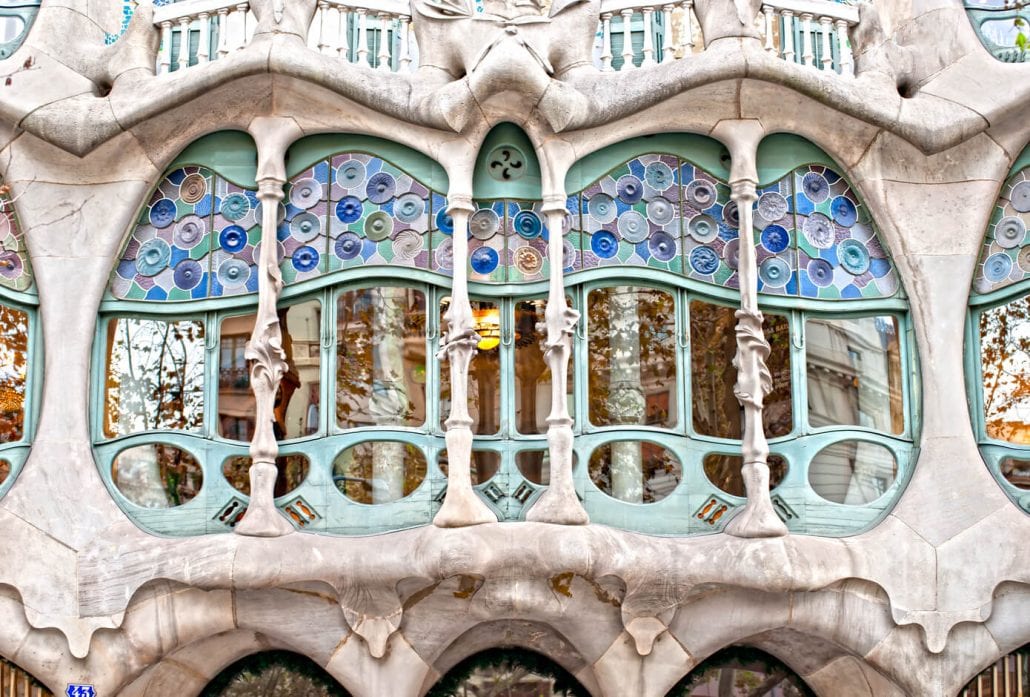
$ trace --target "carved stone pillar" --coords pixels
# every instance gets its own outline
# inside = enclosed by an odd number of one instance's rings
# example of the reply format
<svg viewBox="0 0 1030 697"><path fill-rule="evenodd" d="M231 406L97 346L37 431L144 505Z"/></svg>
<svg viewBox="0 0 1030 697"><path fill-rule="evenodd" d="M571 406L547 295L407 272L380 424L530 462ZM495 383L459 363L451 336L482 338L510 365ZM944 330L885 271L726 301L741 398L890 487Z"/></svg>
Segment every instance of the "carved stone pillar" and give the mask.
<svg viewBox="0 0 1030 697"><path fill-rule="evenodd" d="M262 213L262 236L258 266L259 282L259 300L254 329L245 351L245 357L251 364L251 384L256 402L255 431L250 447L250 502L245 516L234 529L237 534L266 537L281 536L294 531L293 526L274 505L274 488L278 472L275 462L278 450L274 429L274 406L277 390L287 369L287 365L277 307L278 300L283 284L278 264L276 229L279 205L284 196L284 178L261 178L258 195Z"/></svg>
<svg viewBox="0 0 1030 697"><path fill-rule="evenodd" d="M468 410L468 385L470 364L480 338L476 331L468 293L468 242L467 233L469 216L475 209L469 196L450 196L449 211L453 221L453 280L450 305L445 316L449 328L442 338L438 358L448 360L450 367L451 391L451 411L445 423L448 458L448 485L444 501L433 522L437 527L457 527L494 522L498 519L472 489L470 473L471 450L473 437L471 426L473 422Z"/></svg>
<svg viewBox="0 0 1030 697"><path fill-rule="evenodd" d="M573 421L568 409L568 370L572 347L572 337L575 326L580 317L579 313L568 306L564 284L564 251L563 228L565 213L564 196L545 197L543 210L549 231L548 252L550 274L548 299L545 315L547 336L545 348L545 358L551 371L552 401L551 411L547 419L550 466L549 487L525 516L528 521L562 524L588 524L590 519L575 493L572 474L573 454Z"/></svg>
<svg viewBox="0 0 1030 697"><path fill-rule="evenodd" d="M370 406L371 415L377 425L383 427L403 426L407 419L409 403L404 374L405 321L407 290L402 287L382 287L373 291L373 385ZM405 447L403 443L392 441L373 443L372 497L373 503L383 503L400 499L404 496L405 471Z"/></svg>
<svg viewBox="0 0 1030 697"><path fill-rule="evenodd" d="M757 199L756 181L749 179L735 179L732 183L732 199L738 206L740 223L738 272L741 292L741 307L736 313L737 352L733 362L738 372L734 393L744 410L742 449L743 460L742 475L747 496L746 507L727 524L726 532L739 537L768 537L786 535L788 530L773 509L769 492L768 444L764 432L762 412L764 397L772 391L772 378L766 363L771 348L762 331L763 315L758 309L757 292L757 265L753 227L753 206Z"/></svg>

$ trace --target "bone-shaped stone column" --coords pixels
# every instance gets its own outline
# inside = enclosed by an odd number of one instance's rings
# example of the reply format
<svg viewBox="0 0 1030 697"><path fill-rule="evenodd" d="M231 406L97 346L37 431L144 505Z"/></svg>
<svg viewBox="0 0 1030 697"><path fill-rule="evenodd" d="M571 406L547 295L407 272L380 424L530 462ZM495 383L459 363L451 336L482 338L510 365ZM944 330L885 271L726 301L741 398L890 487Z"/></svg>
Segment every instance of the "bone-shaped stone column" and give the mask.
<svg viewBox="0 0 1030 697"><path fill-rule="evenodd" d="M451 397L450 413L445 423L446 429L445 438L448 456L448 483L444 501L433 521L437 527L457 527L496 522L497 518L472 489L470 467L473 436L471 428L473 422L468 410L468 385L470 362L477 352L476 347L480 339L476 332L468 292L468 219L475 209L470 196L452 194L449 198L449 212L453 221L453 269L451 301L445 316L449 326L446 335L442 337L438 358L450 363Z"/></svg>
<svg viewBox="0 0 1030 697"><path fill-rule="evenodd" d="M287 369L277 305L283 283L279 268L277 230L279 206L284 197L285 171L285 150L300 134L300 130L292 119L272 118L257 118L249 129L258 147L258 196L261 206L261 239L258 265L259 283L258 309L253 333L246 347L245 356L251 363L251 384L256 404L255 431L250 447L250 501L245 516L234 529L237 534L264 537L280 536L293 532L294 527L274 503L274 487L278 472L275 462L279 450L274 431L274 403L279 384Z"/></svg>
<svg viewBox="0 0 1030 697"><path fill-rule="evenodd" d="M588 524L589 518L575 491L572 475L573 455L573 422L568 405L568 376L573 332L581 314L568 306L564 284L564 221L566 212L564 195L545 196L542 211L546 217L548 231L549 291L545 317L546 333L545 358L551 373L552 402L551 411L547 419L550 468L549 486L525 516L528 521L562 524Z"/></svg>
<svg viewBox="0 0 1030 697"><path fill-rule="evenodd" d="M788 530L773 509L769 489L768 445L765 437L762 414L764 397L772 390L772 378L766 363L770 348L762 329L763 316L758 308L757 287L757 264L753 225L753 208L757 198L757 148L764 134L761 124L753 119L721 123L712 133L729 147L732 160L730 180L731 196L739 210L739 244L738 275L741 295L740 308L737 312L737 349L733 363L737 369L737 381L733 391L745 412L742 445L742 475L747 496L745 507L726 525L726 532L737 537L770 537L786 535Z"/></svg>

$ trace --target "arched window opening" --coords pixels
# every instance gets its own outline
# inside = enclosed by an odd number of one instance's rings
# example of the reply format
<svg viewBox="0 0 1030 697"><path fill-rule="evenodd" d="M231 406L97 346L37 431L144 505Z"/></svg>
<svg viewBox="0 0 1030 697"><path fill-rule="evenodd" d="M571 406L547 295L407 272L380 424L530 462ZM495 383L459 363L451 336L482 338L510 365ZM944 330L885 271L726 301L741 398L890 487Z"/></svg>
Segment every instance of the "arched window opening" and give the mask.
<svg viewBox="0 0 1030 697"><path fill-rule="evenodd" d="M781 661L764 652L748 647L731 647L717 653L698 666L668 693L666 697L816 697L802 679Z"/></svg>
<svg viewBox="0 0 1030 697"><path fill-rule="evenodd" d="M200 697L351 697L328 673L309 658L289 651L268 651L245 657L226 668L205 687Z"/></svg>
<svg viewBox="0 0 1030 697"><path fill-rule="evenodd" d="M29 673L20 668L12 662L0 657L0 695L16 697L53 697L53 693L48 690L45 686Z"/></svg>
<svg viewBox="0 0 1030 697"><path fill-rule="evenodd" d="M1030 643L1002 657L982 672L963 688L957 697L1019 697L1030 693Z"/></svg>
<svg viewBox="0 0 1030 697"><path fill-rule="evenodd" d="M427 693L427 697L589 697L589 692L567 671L556 663L538 653L518 648L498 648L481 652L466 659L453 668Z"/></svg>
<svg viewBox="0 0 1030 697"><path fill-rule="evenodd" d="M982 452L989 468L1008 495L1026 511L1030 513L1030 240L1026 234L1030 223L1030 151L1028 147L1017 161L997 200L985 237L974 276L967 340L967 368L973 420Z"/></svg>

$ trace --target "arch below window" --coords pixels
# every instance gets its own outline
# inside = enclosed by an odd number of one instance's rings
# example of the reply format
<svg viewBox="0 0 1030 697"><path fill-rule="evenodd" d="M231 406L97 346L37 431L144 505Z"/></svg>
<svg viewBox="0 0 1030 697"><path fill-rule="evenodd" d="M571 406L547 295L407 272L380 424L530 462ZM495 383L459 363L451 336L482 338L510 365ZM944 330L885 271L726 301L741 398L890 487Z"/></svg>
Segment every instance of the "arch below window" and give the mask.
<svg viewBox="0 0 1030 697"><path fill-rule="evenodd" d="M1009 697L1030 694L1030 643L1002 657L968 683L957 697Z"/></svg>
<svg viewBox="0 0 1030 697"><path fill-rule="evenodd" d="M32 675L7 659L0 657L0 695L17 695L21 697L53 697L53 693L48 690L43 684Z"/></svg>
<svg viewBox="0 0 1030 697"><path fill-rule="evenodd" d="M469 694L525 695L535 697L589 697L590 693L564 668L541 654L521 648L497 648L480 652L464 660L455 666L429 690L426 697L464 697Z"/></svg>
<svg viewBox="0 0 1030 697"><path fill-rule="evenodd" d="M308 697L350 697L349 693L328 673L311 659L289 651L268 651L247 656L224 669L201 691L201 697L242 697L246 695L260 694L264 697L294 697L301 695Z"/></svg>
<svg viewBox="0 0 1030 697"><path fill-rule="evenodd" d="M765 652L748 647L735 647L722 650L703 662L668 692L666 697L751 697L755 695L764 695L779 697L816 697L801 678L782 662Z"/></svg>

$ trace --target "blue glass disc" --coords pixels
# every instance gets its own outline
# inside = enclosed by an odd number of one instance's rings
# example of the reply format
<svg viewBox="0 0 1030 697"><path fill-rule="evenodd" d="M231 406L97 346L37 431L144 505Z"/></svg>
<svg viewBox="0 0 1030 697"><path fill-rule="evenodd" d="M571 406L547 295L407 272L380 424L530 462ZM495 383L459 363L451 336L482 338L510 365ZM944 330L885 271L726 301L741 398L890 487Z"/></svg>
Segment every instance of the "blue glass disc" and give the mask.
<svg viewBox="0 0 1030 697"><path fill-rule="evenodd" d="M630 175L624 175L618 179L616 186L619 198L626 203L633 204L639 202L643 195L643 184L636 176Z"/></svg>
<svg viewBox="0 0 1030 697"><path fill-rule="evenodd" d="M987 280L993 283L996 283L1006 279L1010 274L1012 267L1012 260L1007 254L1001 253L997 253L990 256L984 263L984 275Z"/></svg>
<svg viewBox="0 0 1030 697"><path fill-rule="evenodd" d="M139 274L148 277L157 275L168 266L171 255L170 245L164 240L159 238L152 238L141 245L136 256L136 269Z"/></svg>
<svg viewBox="0 0 1030 697"><path fill-rule="evenodd" d="M697 246L690 254L689 261L692 268L695 272L701 275L711 275L718 269L719 263L719 256L714 250L706 246Z"/></svg>
<svg viewBox="0 0 1030 697"><path fill-rule="evenodd" d="M815 203L819 203L827 199L829 195L829 185L825 177L816 172L809 172L803 177L802 184L802 189L809 199Z"/></svg>
<svg viewBox="0 0 1030 697"><path fill-rule="evenodd" d="M851 227L857 220L857 209L854 203L846 197L839 196L834 198L831 204L832 215L835 222L842 227Z"/></svg>
<svg viewBox="0 0 1030 697"><path fill-rule="evenodd" d="M244 261L240 259L228 259L221 264L217 270L217 278L224 288L236 288L244 286L250 278L251 271L249 265Z"/></svg>
<svg viewBox="0 0 1030 697"><path fill-rule="evenodd" d="M219 244L226 252L235 253L241 251L246 247L248 240L247 232L241 227L234 224L223 229L219 235Z"/></svg>
<svg viewBox="0 0 1030 697"><path fill-rule="evenodd" d="M540 235L542 228L542 223L538 215L534 211L523 210L515 215L513 221L513 228L522 237L528 239L533 239Z"/></svg>
<svg viewBox="0 0 1030 697"><path fill-rule="evenodd" d="M665 162L657 161L648 164L645 168L644 177L645 182L651 187L659 191L663 191L673 184L674 178L671 168Z"/></svg>
<svg viewBox="0 0 1030 697"><path fill-rule="evenodd" d="M594 233L591 238L591 248L595 255L601 258L611 258L618 252L618 241L612 233L605 230L601 230Z"/></svg>
<svg viewBox="0 0 1030 697"><path fill-rule="evenodd" d="M761 232L761 243L770 252L777 254L787 249L790 240L788 231L784 227L777 225L769 225Z"/></svg>
<svg viewBox="0 0 1030 697"><path fill-rule="evenodd" d="M838 247L837 254L842 267L852 275L860 275L869 270L870 264L870 255L868 250L862 242L854 239L848 239L841 242Z"/></svg>
<svg viewBox="0 0 1030 697"><path fill-rule="evenodd" d="M152 225L156 228L161 229L166 227L174 221L177 211L175 202L170 199L163 198L153 204L150 211L149 218Z"/></svg>
<svg viewBox="0 0 1030 697"><path fill-rule="evenodd" d="M334 246L334 251L337 257L343 260L347 260L355 258L360 253L362 245L361 238L355 234L347 232L340 235L337 239Z"/></svg>
<svg viewBox="0 0 1030 697"><path fill-rule="evenodd" d="M825 260L821 259L812 259L807 266L808 277L813 284L818 287L827 287L833 284L833 268L831 264Z"/></svg>
<svg viewBox="0 0 1030 697"><path fill-rule="evenodd" d="M304 272L310 271L317 268L319 261L319 254L317 250L310 246L303 246L296 249L293 253L291 261L293 266L297 271Z"/></svg>
<svg viewBox="0 0 1030 697"><path fill-rule="evenodd" d="M370 177L366 186L366 193L369 199L372 203L379 204L385 203L393 198L396 187L396 183L394 177L388 173L384 172L379 172Z"/></svg>
<svg viewBox="0 0 1030 697"><path fill-rule="evenodd" d="M446 209L441 208L436 215L436 225L439 231L447 235L453 234L453 229L454 229L452 217L447 213Z"/></svg>
<svg viewBox="0 0 1030 697"><path fill-rule="evenodd" d="M220 210L222 215L228 220L233 221L239 220L246 216L250 211L251 207L250 199L243 193L235 192L226 196L222 201Z"/></svg>
<svg viewBox="0 0 1030 697"><path fill-rule="evenodd" d="M648 247L653 257L660 261L665 262L669 261L676 256L676 244L673 237L662 231L657 231L653 233L648 241Z"/></svg>
<svg viewBox="0 0 1030 697"><path fill-rule="evenodd" d="M497 268L499 261L499 256L496 250L491 247L484 246L474 250L470 256L470 263L474 271L479 274L489 274Z"/></svg>
<svg viewBox="0 0 1030 697"><path fill-rule="evenodd" d="M789 264L780 258L773 257L765 260L759 267L759 276L765 285L774 288L779 288L785 286L791 278L791 270Z"/></svg>
<svg viewBox="0 0 1030 697"><path fill-rule="evenodd" d="M340 200L336 206L336 216L341 222L349 224L359 220L363 212L363 207L361 202L357 197L351 196L347 196Z"/></svg>
<svg viewBox="0 0 1030 697"><path fill-rule="evenodd" d="M203 269L199 263L192 259L185 259L177 264L174 269L173 278L176 287L186 290L191 290L199 285L203 277Z"/></svg>

